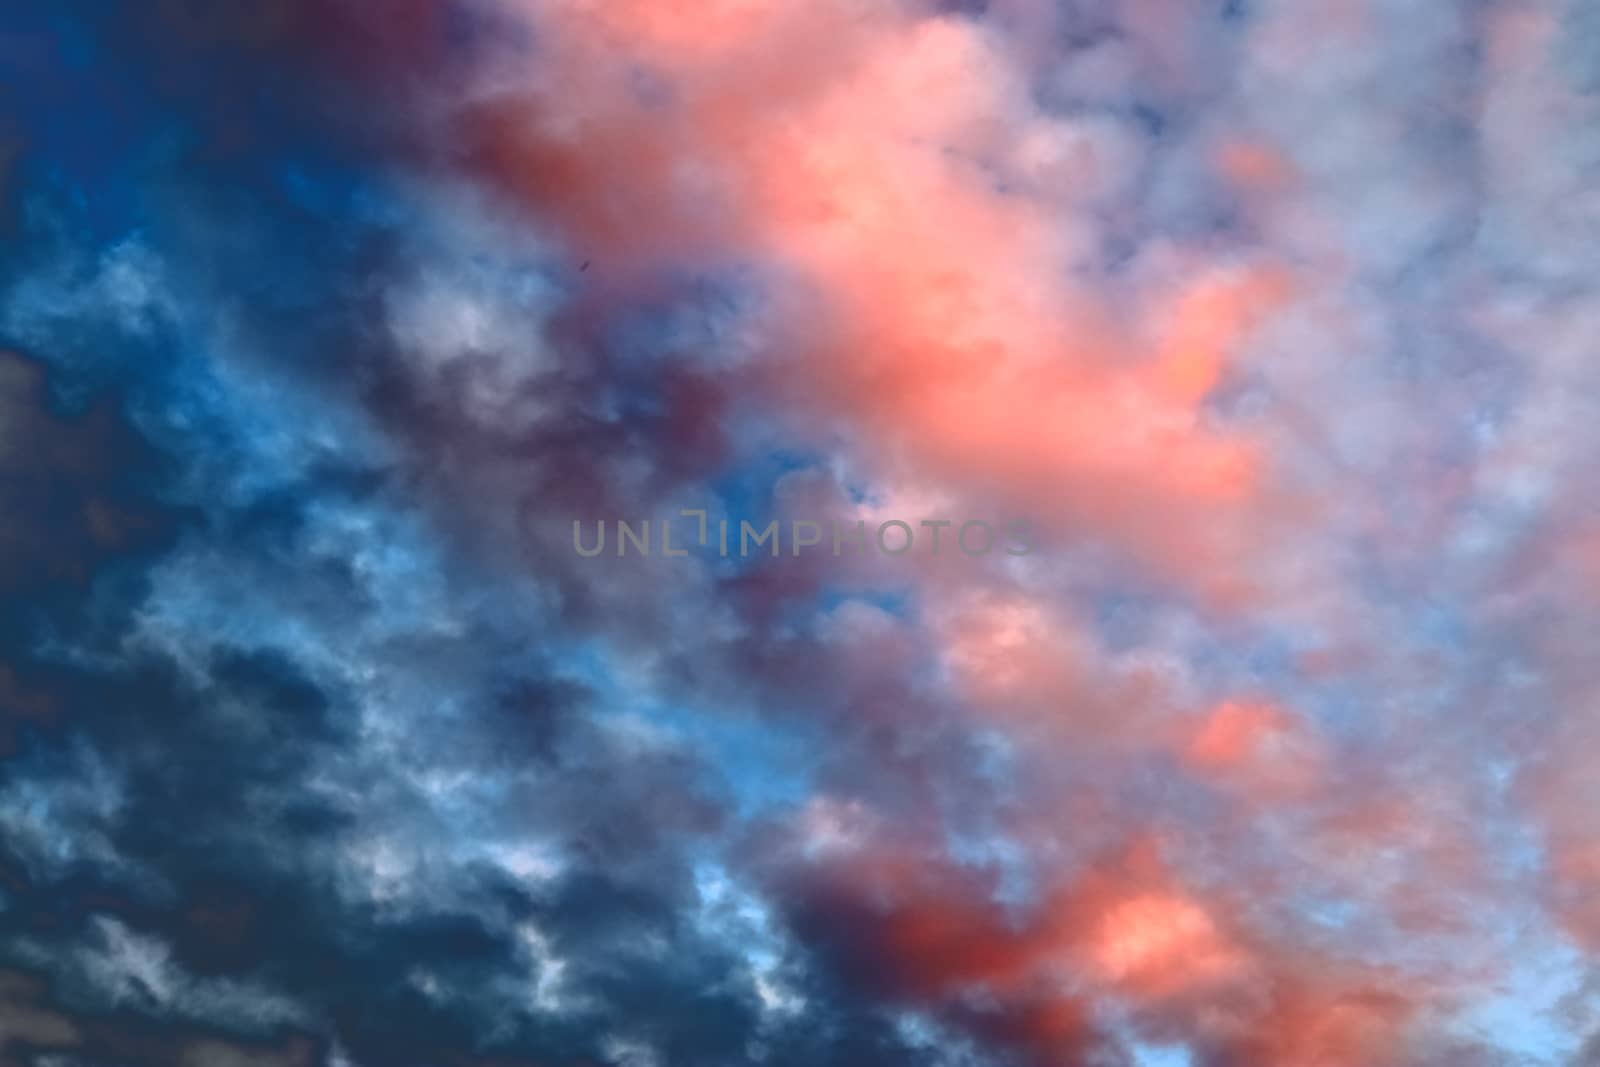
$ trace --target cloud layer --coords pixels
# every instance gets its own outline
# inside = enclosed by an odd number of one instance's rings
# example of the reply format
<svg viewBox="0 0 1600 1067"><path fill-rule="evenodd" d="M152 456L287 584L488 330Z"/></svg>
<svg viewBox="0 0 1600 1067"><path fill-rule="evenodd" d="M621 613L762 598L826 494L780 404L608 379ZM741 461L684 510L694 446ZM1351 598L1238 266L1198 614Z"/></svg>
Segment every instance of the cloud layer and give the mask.
<svg viewBox="0 0 1600 1067"><path fill-rule="evenodd" d="M1600 518L1584 501L1600 442L1590 416L1600 29L1580 0L1235 3L874 0L404 0L291 0L244 6L33 4L1 15L0 242L0 1064L327 1067L1031 1067L1410 1067L1589 1063L1600 1040L1600 833L1587 757L1600 737L1589 626L1600 619ZM578 555L573 522L694 520L937 523L1028 521L1033 552Z"/></svg>

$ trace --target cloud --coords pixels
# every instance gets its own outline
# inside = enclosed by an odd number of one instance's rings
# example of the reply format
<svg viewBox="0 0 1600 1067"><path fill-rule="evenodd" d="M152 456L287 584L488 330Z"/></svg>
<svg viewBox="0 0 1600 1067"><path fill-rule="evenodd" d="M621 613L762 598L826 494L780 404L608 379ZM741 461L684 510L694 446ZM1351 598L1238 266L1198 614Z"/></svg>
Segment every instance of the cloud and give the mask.
<svg viewBox="0 0 1600 1067"><path fill-rule="evenodd" d="M1236 4L717 0L691 14L644 0L427 0L381 19L344 0L294 0L244 12L68 4L57 19L4 15L34 48L38 104L14 103L16 243L0 285L0 843L0 1059L320 1065L1135 1064L1154 1046L1208 1067L1573 1061L1595 1027L1581 954L1595 942L1590 621L1596 599L1587 366L1592 92L1579 5ZM572 520L671 518L687 507L726 519L1031 519L1037 542L1026 556L578 558Z"/></svg>

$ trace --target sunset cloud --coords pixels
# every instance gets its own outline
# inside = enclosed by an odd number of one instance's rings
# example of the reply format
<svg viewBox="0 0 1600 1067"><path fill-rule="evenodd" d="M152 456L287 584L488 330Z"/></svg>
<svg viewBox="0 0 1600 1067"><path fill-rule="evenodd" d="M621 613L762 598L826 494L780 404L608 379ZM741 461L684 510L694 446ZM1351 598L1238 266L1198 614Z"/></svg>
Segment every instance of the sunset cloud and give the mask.
<svg viewBox="0 0 1600 1067"><path fill-rule="evenodd" d="M0 108L0 506L0 1063L380 1067L1153 1067L1405 1067L1586 1064L1600 1045L1600 835L1589 755L1600 740L1600 673L1587 636L1600 621L1600 513L1586 501L1600 445L1593 399L1600 29L1578 0L1446 4L995 0L407 0L400 13L348 0L292 0L239 10L68 2L0 14L0 75L24 90ZM572 532L604 523L667 529L691 552L576 552ZM722 527L782 530L778 551L716 551ZM884 524L905 526L916 552L873 547ZM863 544L833 552L831 530L860 522ZM967 551L973 522L1000 547Z"/></svg>

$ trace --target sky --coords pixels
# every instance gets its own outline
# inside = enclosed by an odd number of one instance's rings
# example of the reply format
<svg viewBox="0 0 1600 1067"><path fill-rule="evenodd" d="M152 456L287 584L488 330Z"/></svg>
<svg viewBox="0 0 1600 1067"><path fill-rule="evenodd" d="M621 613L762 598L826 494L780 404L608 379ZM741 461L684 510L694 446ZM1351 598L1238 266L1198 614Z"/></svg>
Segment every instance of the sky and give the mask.
<svg viewBox="0 0 1600 1067"><path fill-rule="evenodd" d="M1570 0L15 0L0 6L0 1067L1586 1067L1600 1060L1600 556L1600 5Z"/></svg>

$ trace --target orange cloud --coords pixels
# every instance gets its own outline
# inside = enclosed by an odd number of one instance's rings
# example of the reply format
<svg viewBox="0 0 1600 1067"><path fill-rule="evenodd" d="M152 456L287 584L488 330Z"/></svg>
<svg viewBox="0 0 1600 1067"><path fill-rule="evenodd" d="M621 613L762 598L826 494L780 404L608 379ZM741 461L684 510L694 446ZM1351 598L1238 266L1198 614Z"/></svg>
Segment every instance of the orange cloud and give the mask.
<svg viewBox="0 0 1600 1067"><path fill-rule="evenodd" d="M1178 1037L1200 1050L1293 1067L1378 1067L1395 1062L1417 1011L1440 996L1395 974L1346 964L1307 944L1283 942L1245 928L1246 912L1182 884L1145 839L1137 838L1027 903L1003 904L988 872L955 864L930 844L925 850L876 838L858 839L846 850L785 861L785 899L798 902L800 928L835 950L851 975L886 994L1021 1048L1064 1054L1093 1042L1088 1021L1108 998L1130 1011L1133 1023L1154 1041Z"/></svg>
<svg viewBox="0 0 1600 1067"><path fill-rule="evenodd" d="M1059 187L1027 188L1028 167L1040 143L1062 141L1065 121L1039 114L994 41L969 21L841 0L802 5L720 0L703 16L648 3L574 2L535 9L549 42L533 72L509 74L461 115L462 135L487 171L550 218L596 267L597 286L640 278L662 262L755 261L775 280L763 321L770 342L764 363L774 400L859 442L879 472L1033 510L1059 536L1095 536L1167 574L1217 590L1246 588L1265 535L1256 500L1264 492L1264 458L1254 441L1212 427L1200 407L1236 350L1285 297L1284 278L1274 270L1202 269L1188 286L1148 292L1137 317L1163 325L1153 338L1107 314L1068 281L1080 239ZM658 93L639 88L641 71L663 79Z"/></svg>
<svg viewBox="0 0 1600 1067"><path fill-rule="evenodd" d="M1107 979L1143 997L1162 997L1197 984L1237 977L1247 971L1250 957L1230 942L1204 908L1186 895L1169 892L1151 892L1135 895L1110 907L1096 927L1090 942L1090 956L1099 972Z"/></svg>

